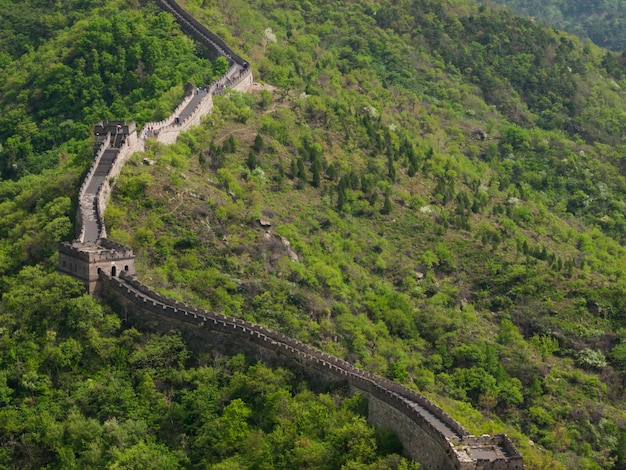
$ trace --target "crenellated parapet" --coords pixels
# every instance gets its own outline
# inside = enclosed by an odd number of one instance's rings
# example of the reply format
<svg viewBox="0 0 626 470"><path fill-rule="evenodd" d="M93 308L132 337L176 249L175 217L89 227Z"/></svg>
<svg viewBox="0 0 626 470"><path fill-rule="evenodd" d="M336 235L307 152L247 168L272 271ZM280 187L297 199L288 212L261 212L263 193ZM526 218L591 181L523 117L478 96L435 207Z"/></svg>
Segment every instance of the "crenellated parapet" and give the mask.
<svg viewBox="0 0 626 470"><path fill-rule="evenodd" d="M79 191L77 215L77 240L81 242L94 241L107 236L103 221L103 216L110 193L110 181L120 173L123 166L133 153L140 149L134 122L127 123L123 121L102 121L95 126L94 135L94 141L95 157Z"/></svg>
<svg viewBox="0 0 626 470"><path fill-rule="evenodd" d="M181 132L186 131L193 126L200 125L202 117L212 112L213 106L213 95L222 93L224 89L228 88L243 91L247 90L252 82L252 75L248 70L245 74L237 65L233 63L226 74L208 86L198 88L186 97L181 104L169 117L162 121L146 123L140 135L144 139L152 137L161 143L170 144L174 143Z"/></svg>
<svg viewBox="0 0 626 470"><path fill-rule="evenodd" d="M172 0L156 0L157 5L162 9L174 15L184 31L188 34L194 37L197 41L202 43L207 49L213 51L216 56L225 56L230 62L242 66L246 65L246 61L233 51L222 39L200 23L176 2Z"/></svg>
<svg viewBox="0 0 626 470"><path fill-rule="evenodd" d="M184 332L191 344L197 337L196 343L227 354L243 351L254 357L276 365L281 365L298 370L313 382L320 384L345 383L368 398L368 419L375 425L394 430L403 444L406 454L430 469L455 469L514 470L523 469L523 459L509 438L504 435L475 437L439 407L419 393L400 384L359 369L351 364L283 334L249 322L191 307L153 291L133 277L122 273L116 278L103 271L100 275L103 286L102 295L114 303L130 323L162 331L174 329Z"/></svg>
<svg viewBox="0 0 626 470"><path fill-rule="evenodd" d="M93 254L95 245L101 258L105 249L100 241L107 237L104 215L112 190L112 184L121 171L122 167L135 152L144 151L144 143L147 138L153 137L163 143L174 143L180 133L199 123L201 118L213 110L212 95L220 93L227 87L245 91L252 82L252 75L247 63L230 49L223 41L194 20L174 2L164 0L156 2L164 9L173 14L183 27L207 48L213 50L216 55L223 55L227 57L230 65L226 73L212 84L191 90L170 116L163 121L146 123L139 136L134 122L116 121L101 121L94 127L94 160L79 191L77 214L77 238L73 243L75 250L70 250L66 245L62 250L64 254L60 262L60 270L87 281L89 292L94 292L98 281L92 269L84 265L86 257L96 262ZM86 250L81 257L77 254L81 246ZM73 252L76 257L75 262L71 262L69 258ZM118 267L112 266L113 272Z"/></svg>
<svg viewBox="0 0 626 470"><path fill-rule="evenodd" d="M97 227L97 234L96 239L105 238L107 237L106 227L104 223L104 214L109 201L112 189L111 183L120 173L122 168L134 153L141 150L140 149L133 121L132 126L132 134L125 135L123 138L118 139L118 147L113 148L109 147L109 152L115 152L107 172L97 189L93 197L94 216Z"/></svg>
<svg viewBox="0 0 626 470"><path fill-rule="evenodd" d="M87 218L94 211L93 200L89 195L88 190L92 182L93 177L98 167L105 152L109 148L111 137L109 133L101 135L97 135L94 144L95 156L91 166L83 182L79 191L77 214L77 239L83 241L85 236L86 228L85 223Z"/></svg>
<svg viewBox="0 0 626 470"><path fill-rule="evenodd" d="M176 117L180 115L181 111L185 109L193 99L194 95L191 91L183 99L173 112L166 118L160 121L152 121L145 124L139 136L143 139L150 137L157 137L161 129L174 124Z"/></svg>
<svg viewBox="0 0 626 470"><path fill-rule="evenodd" d="M472 465L468 466L469 469L492 470L506 470L510 469L523 468L523 458L510 438L504 434L499 434L494 436L485 435L476 437L474 436L464 436L458 445L465 449L466 454L473 460Z"/></svg>
<svg viewBox="0 0 626 470"><path fill-rule="evenodd" d="M205 47L214 58L221 56L226 57L229 63L229 68L225 74L211 84L201 86L187 93L183 100L170 116L163 120L146 123L139 134L141 142L146 139L153 138L162 143L169 144L174 143L180 133L200 123L201 118L212 111L213 106L212 95L221 93L223 89L228 88L240 91L246 91L252 83L253 79L249 64L225 44L224 41L201 24L173 0L156 0L156 4L163 10L172 14L179 23L182 29Z"/></svg>

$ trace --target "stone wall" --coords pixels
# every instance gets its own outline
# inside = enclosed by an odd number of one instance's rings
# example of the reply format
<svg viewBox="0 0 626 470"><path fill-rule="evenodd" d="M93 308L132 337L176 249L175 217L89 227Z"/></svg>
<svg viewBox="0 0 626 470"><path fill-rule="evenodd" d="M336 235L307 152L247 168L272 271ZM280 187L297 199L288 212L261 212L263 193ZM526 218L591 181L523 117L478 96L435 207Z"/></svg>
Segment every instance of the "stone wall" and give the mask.
<svg viewBox="0 0 626 470"><path fill-rule="evenodd" d="M186 131L193 126L200 124L202 117L212 112L213 106L213 102L212 95L221 93L220 90L227 86L232 89L244 92L247 91L253 80L251 72L247 70L242 73L237 75L235 79L229 78L229 74L236 72L237 66L233 65L225 75L207 87L204 97L192 112L190 116L182 122L176 123L175 118L183 108L178 109L167 119L158 123L150 123L151 128L155 129L157 133L156 137L157 141L166 144L170 144L175 143L178 136L181 132ZM147 136L145 125L143 136ZM190 95L185 99L194 97Z"/></svg>
<svg viewBox="0 0 626 470"><path fill-rule="evenodd" d="M102 121L95 126L95 140L94 144L95 154L92 164L79 190L76 225L77 229L77 241L85 242L85 223L87 215L94 214L99 228L99 237L106 238L106 231L103 221L103 215L111 192L110 180L118 175L124 165L133 153L142 149L138 140L134 122L126 123L119 121ZM115 139L119 140L119 148L113 164L109 168L105 180L98 189L95 196L87 190L102 159L106 152L111 150L115 151ZM120 128L120 132L116 133L116 128Z"/></svg>
<svg viewBox="0 0 626 470"><path fill-rule="evenodd" d="M175 121L183 109L187 107L194 97L193 91L189 94L185 98L169 117L161 121L146 123L140 135L140 140L150 137L155 137L159 142L167 144L175 143L179 134L200 123L203 116L210 113L213 107L212 95L219 93L221 89L226 87L241 91L246 91L252 83L253 79L252 74L247 62L226 45L224 41L201 24L174 1L168 0L156 0L157 5L162 9L174 15L184 31L193 37L209 51L212 58L223 56L227 57L229 64L229 69L226 74L211 84L202 88L207 90L206 95L193 111L189 117L182 122Z"/></svg>
<svg viewBox="0 0 626 470"><path fill-rule="evenodd" d="M123 273L132 276L136 275L133 251L129 248L107 239L98 239L100 240L85 243L77 241L61 243L59 247L59 270L83 281L89 294L99 294L100 283L99 276L102 271L111 276L116 276Z"/></svg>
<svg viewBox="0 0 626 470"><path fill-rule="evenodd" d="M85 231L84 218L93 208L91 205L91 198L86 197L86 191L99 164L102 157L110 144L111 136L110 134L106 134L103 138L96 142L97 148L93 162L87 174L84 179L79 191L76 223L77 231L77 239L84 242L84 235Z"/></svg>
<svg viewBox="0 0 626 470"><path fill-rule="evenodd" d="M91 265L88 257L76 256L74 248L70 243L62 243L59 248L59 263L58 267L59 271L85 281L87 290L90 294L92 289L89 288L90 281L97 282L99 276L91 276Z"/></svg>
<svg viewBox="0 0 626 470"><path fill-rule="evenodd" d="M519 453L510 438L504 434L493 436L485 435L477 437L473 436L464 436L460 443L470 449L469 454L473 461L471 465L463 468L482 470L522 470L524 467L523 462L523 458ZM495 455L503 457L495 459L485 457Z"/></svg>
<svg viewBox="0 0 626 470"><path fill-rule="evenodd" d="M111 184L115 178L119 175L123 166L135 152L142 150L138 141L136 132L133 132L120 148L114 161L104 181L100 186L96 194L95 201L96 206L95 210L99 227L99 238L107 238L106 228L104 221L104 214L109 201L112 189Z"/></svg>
<svg viewBox="0 0 626 470"><path fill-rule="evenodd" d="M240 75L233 79L229 87L236 91L246 92L253 83L253 76L250 70L246 68Z"/></svg>
<svg viewBox="0 0 626 470"><path fill-rule="evenodd" d="M156 140L165 144L172 144L176 142L178 136L181 132L189 130L189 128L200 123L202 117L212 112L213 106L212 94L210 90L205 95L203 99L193 111L190 117L179 123L175 123L175 118L179 113L173 113L165 122L169 122L169 124L158 126L153 126L153 128L157 130Z"/></svg>
<svg viewBox="0 0 626 470"><path fill-rule="evenodd" d="M175 119L180 113L191 101L193 97L193 93L188 93L185 97L172 113L172 114L163 120L159 121L155 121L147 122L144 126L142 131L140 134L140 140L152 136L152 130L149 135L148 130L151 129L159 130L171 125L174 123Z"/></svg>
<svg viewBox="0 0 626 470"><path fill-rule="evenodd" d="M161 332L180 331L193 349L209 349L226 354L245 353L273 365L285 366L307 378L311 384L324 385L335 383L344 383L367 396L369 405L368 417L373 424L395 431L403 444L406 454L430 469L522 469L523 465L521 457L508 438L504 446L503 436L475 438L441 409L420 394L399 384L356 368L351 364L284 335L245 321L197 309L155 293L135 279L122 273L119 278L113 278L101 272L102 295L117 306L127 322L140 328ZM471 455L484 456L483 462Z"/></svg>
<svg viewBox="0 0 626 470"><path fill-rule="evenodd" d="M214 57L223 56L227 57L230 61L243 66L246 62L237 54L219 37L206 28L185 10L172 0L156 0L157 5L164 10L170 12L176 17L184 31L203 44L206 48L214 53Z"/></svg>

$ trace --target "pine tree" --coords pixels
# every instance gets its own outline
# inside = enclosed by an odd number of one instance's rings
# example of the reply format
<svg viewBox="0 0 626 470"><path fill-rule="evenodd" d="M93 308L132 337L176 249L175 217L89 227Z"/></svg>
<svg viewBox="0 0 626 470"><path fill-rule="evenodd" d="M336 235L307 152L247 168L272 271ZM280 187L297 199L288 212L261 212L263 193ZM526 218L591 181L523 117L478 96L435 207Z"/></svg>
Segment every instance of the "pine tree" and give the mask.
<svg viewBox="0 0 626 470"><path fill-rule="evenodd" d="M285 177L285 170L281 161L279 161L276 174L274 177L274 182L275 180L278 189L282 189Z"/></svg>
<svg viewBox="0 0 626 470"><path fill-rule="evenodd" d="M326 172L326 176L332 181L336 180L338 175L338 172L335 164L331 164L327 167Z"/></svg>
<svg viewBox="0 0 626 470"><path fill-rule="evenodd" d="M312 177L312 183L311 183L313 187L317 188L320 186L321 180L320 172L321 170L321 165L318 158L313 163L311 167Z"/></svg>
<svg viewBox="0 0 626 470"><path fill-rule="evenodd" d="M237 148L236 142L233 136L231 135L226 140L222 146L222 149L224 153L234 153L236 150L236 146Z"/></svg>
<svg viewBox="0 0 626 470"><path fill-rule="evenodd" d="M337 210L339 212L343 211L345 204L346 200L346 196L345 189L341 186L339 186L338 191L337 206L336 204Z"/></svg>
<svg viewBox="0 0 626 470"><path fill-rule="evenodd" d="M396 171L393 159L390 155L388 158L388 176L389 178L393 183L396 179Z"/></svg>
<svg viewBox="0 0 626 470"><path fill-rule="evenodd" d="M386 215L390 213L392 209L392 205L390 196L389 192L386 192L384 201L383 206L381 210L382 215Z"/></svg>
<svg viewBox="0 0 626 470"><path fill-rule="evenodd" d="M294 179L298 176L298 165L297 160L296 158L292 158L290 166L290 176L293 180Z"/></svg>
<svg viewBox="0 0 626 470"><path fill-rule="evenodd" d="M264 147L264 143L263 139L260 134L257 134L254 141L252 148L256 153L260 153L261 151Z"/></svg>
<svg viewBox="0 0 626 470"><path fill-rule="evenodd" d="M253 170L259 166L259 161L257 155L252 151L250 151L247 158L246 163L247 167L251 170Z"/></svg>
<svg viewBox="0 0 626 470"><path fill-rule="evenodd" d="M305 168L304 161L302 158L298 158L297 163L297 177L301 179L305 179L306 177L306 172Z"/></svg>

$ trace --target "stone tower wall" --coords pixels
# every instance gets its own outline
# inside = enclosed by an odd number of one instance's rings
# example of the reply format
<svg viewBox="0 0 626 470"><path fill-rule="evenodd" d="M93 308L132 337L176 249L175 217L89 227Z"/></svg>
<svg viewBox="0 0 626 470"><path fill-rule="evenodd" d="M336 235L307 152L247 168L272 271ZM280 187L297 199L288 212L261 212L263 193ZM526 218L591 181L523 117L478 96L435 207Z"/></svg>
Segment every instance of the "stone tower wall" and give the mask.
<svg viewBox="0 0 626 470"><path fill-rule="evenodd" d="M134 252L130 249L107 239L102 239L92 243L68 242L61 243L59 247L59 270L81 280L85 283L88 293L93 295L99 293L100 283L100 271L110 276L118 276L123 273L130 276L136 276Z"/></svg>

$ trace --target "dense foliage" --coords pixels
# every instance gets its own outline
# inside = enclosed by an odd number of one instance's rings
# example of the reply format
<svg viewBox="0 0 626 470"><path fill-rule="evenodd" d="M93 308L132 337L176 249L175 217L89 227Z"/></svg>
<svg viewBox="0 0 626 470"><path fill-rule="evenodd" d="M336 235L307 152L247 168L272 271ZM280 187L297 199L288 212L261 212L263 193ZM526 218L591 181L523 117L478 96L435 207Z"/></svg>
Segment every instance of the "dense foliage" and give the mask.
<svg viewBox="0 0 626 470"><path fill-rule="evenodd" d="M348 397L342 389L318 395L311 392L288 371L247 363L243 355L229 358L190 354L178 334L146 335L131 329L120 329L120 319L83 293L83 286L68 277L27 266L13 279L5 291L0 306L0 460L1 468L161 469L194 468L232 469L309 468L416 469L396 453L402 448L396 437L369 427L363 415L366 405L360 396Z"/></svg>
<svg viewBox="0 0 626 470"><path fill-rule="evenodd" d="M526 0L493 0L498 4L510 6L520 14L530 16L547 23L559 29L565 30L582 38L588 38L598 45L614 51L623 51L626 47L626 5L621 1L597 0L592 2L581 0L554 0L550 1Z"/></svg>
<svg viewBox="0 0 626 470"><path fill-rule="evenodd" d="M0 177L7 179L40 172L57 164L60 158L76 157L82 162L90 159L91 151L84 141L90 136L93 125L104 119L135 119L140 123L167 115L167 110L182 97L184 79L203 83L212 79L211 63L193 54L193 43L180 32L171 16L156 12L155 8L120 8L125 2L107 2L103 6L74 2L58 2L56 9L19 2L12 2L3 8L3 21L16 17L22 18L6 31L11 38L20 38L24 30L34 35L14 45L8 38L0 44ZM72 3L81 3L81 9L72 8Z"/></svg>
<svg viewBox="0 0 626 470"><path fill-rule="evenodd" d="M623 160L626 71L620 57L499 9L458 0L371 2L189 1L184 5L249 59L256 78L270 85L257 93L215 97L215 113L172 147L151 143L145 154L134 157L117 180L106 220L111 237L136 249L141 279L170 296L275 328L427 394L475 433L508 432L524 453L527 468L626 468L624 389L626 369L626 251L623 247L626 218L626 167ZM82 350L89 351L89 340L64 329L77 297L86 312L100 307L69 288L50 318L36 312L19 322L21 288L40 279L68 282L48 273L55 260L54 243L71 235L72 201L90 153L89 142L77 135L72 145L52 151L57 168L19 178L53 165L36 151L10 165L0 186L1 286L6 327L33 336L32 368L45 376L44 349L74 339ZM241 358L219 362L196 358L191 362L181 359L165 377L157 368L147 372L157 391L184 413L196 412L183 398L212 383L208 377L221 377L227 399L222 410L258 428L250 433L275 450L274 431L253 414L271 403L270 398L232 394L234 376L241 373L253 382L258 374L273 377L298 402L300 389L287 372L240 364ZM187 79L201 80L199 60L169 17L149 9L126 11L128 30L152 34L140 25L166 24L161 33L186 53L161 57L152 74L167 70L156 96L122 86L106 72L102 88L80 88L81 93L103 93L103 117L147 119L170 110ZM145 377L123 367L136 352L170 345L183 359L185 350L178 336L144 337L93 318L90 324L116 346L107 361L138 395ZM186 466L195 449L169 440L181 430L160 422L141 447ZM5 83L8 109L21 101L25 125L39 130L46 120L32 103L34 75ZM88 414L79 398L70 398L99 431L101 449L108 449L106 424L110 418L150 421L151 417L109 412L108 404L91 403ZM223 457L244 466L263 454L255 444L233 455L222 455L219 435L203 458L212 463ZM9 60L40 62L67 46L60 33L19 59L7 48ZM84 362L98 356L87 352L67 365L89 383L102 383L102 372ZM310 445L306 459L337 455L314 433L289 442ZM338 394L338 415L356 411L359 404ZM24 136L1 134L3 163L12 144ZM91 124L80 106L71 107L85 134ZM68 32L103 23L96 11L91 20L68 28ZM28 448L54 460L44 442ZM7 382L10 398L20 394L16 380ZM108 76L119 97L108 103ZM319 410L330 398L323 396L309 405ZM67 61L68 70L77 71L81 62ZM68 443L77 459L87 458ZM343 422L363 424L355 416ZM158 164L143 165L144 156Z"/></svg>

